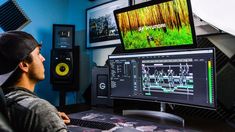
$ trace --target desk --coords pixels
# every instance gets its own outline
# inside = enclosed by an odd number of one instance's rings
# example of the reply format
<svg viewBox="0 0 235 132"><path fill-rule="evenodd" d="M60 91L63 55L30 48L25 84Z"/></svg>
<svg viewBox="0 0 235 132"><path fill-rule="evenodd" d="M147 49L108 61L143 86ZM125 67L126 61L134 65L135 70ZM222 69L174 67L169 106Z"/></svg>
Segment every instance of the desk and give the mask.
<svg viewBox="0 0 235 132"><path fill-rule="evenodd" d="M197 132L194 130L188 129L172 126L168 125L164 125L148 121L134 118L126 117L114 114L112 114L106 110L106 112L104 112L97 110L87 110L89 111L80 112L72 114L69 115L70 118L74 118L90 120L97 121L108 122L116 124L117 127L115 127L109 131L118 132L128 132L126 131L138 132L143 131L150 132L154 131L155 132L179 132L184 131ZM78 132L82 131L95 132L100 132L101 130L96 129L84 128L77 126L68 126L70 131L74 132L74 131Z"/></svg>

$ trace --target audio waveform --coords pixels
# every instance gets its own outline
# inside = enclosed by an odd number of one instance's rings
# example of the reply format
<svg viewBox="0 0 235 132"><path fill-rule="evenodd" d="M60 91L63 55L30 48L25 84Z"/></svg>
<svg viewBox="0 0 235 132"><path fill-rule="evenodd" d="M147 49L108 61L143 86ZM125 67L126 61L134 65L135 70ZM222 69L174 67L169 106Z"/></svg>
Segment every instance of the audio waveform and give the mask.
<svg viewBox="0 0 235 132"><path fill-rule="evenodd" d="M192 64L189 63L191 62L182 62L178 63L150 63L142 64L142 80L143 90L145 93L145 95L151 95L151 93L156 92L169 93L180 94L193 95L194 90L193 89L193 73L189 71L193 70L192 69Z"/></svg>

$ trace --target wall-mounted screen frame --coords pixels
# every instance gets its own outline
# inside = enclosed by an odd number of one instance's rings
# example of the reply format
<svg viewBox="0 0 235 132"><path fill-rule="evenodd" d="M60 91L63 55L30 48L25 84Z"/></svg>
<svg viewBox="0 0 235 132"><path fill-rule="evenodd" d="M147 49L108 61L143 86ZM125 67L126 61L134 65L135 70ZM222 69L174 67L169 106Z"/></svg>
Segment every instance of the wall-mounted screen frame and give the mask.
<svg viewBox="0 0 235 132"><path fill-rule="evenodd" d="M113 46L119 44L120 44L119 34L118 33L117 28L114 17L113 12L114 10L125 7L129 6L129 0L113 0L115 1L111 1L86 9L86 48L95 48L102 47Z"/></svg>

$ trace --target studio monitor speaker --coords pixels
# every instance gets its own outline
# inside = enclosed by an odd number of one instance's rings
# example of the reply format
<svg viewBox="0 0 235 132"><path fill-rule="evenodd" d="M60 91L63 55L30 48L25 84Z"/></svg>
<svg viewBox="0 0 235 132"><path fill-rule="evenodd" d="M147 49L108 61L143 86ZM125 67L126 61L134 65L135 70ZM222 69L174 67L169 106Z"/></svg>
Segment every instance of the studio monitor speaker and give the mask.
<svg viewBox="0 0 235 132"><path fill-rule="evenodd" d="M110 93L109 76L109 68L104 66L100 67L94 67L92 70L92 86L91 93L92 97L91 102L92 105L100 105L109 106L113 106L113 102L110 98Z"/></svg>
<svg viewBox="0 0 235 132"><path fill-rule="evenodd" d="M74 67L73 60L73 54L72 50L63 50L53 49L51 52L51 83L54 84L72 84L73 80L73 65Z"/></svg>

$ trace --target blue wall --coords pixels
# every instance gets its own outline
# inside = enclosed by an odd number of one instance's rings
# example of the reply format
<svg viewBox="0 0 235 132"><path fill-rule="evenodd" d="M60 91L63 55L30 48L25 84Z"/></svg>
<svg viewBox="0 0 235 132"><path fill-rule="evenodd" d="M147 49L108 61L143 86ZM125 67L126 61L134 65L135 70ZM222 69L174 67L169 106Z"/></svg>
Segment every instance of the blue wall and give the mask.
<svg viewBox="0 0 235 132"><path fill-rule="evenodd" d="M86 31L86 9L106 2L110 1L112 0L97 0L93 2L91 2L87 0L69 0L68 9L68 22L70 23L74 23L76 26L76 40L75 40L77 45L80 45L81 51L80 56L81 54L80 60L80 64L81 78L80 83L81 81L80 90L79 94L83 94L87 88L89 88L91 83L91 79L92 75L91 74L91 70L94 65L93 58L93 53L94 49L86 49L86 45L85 41L86 37L85 35ZM89 98L91 97L86 97Z"/></svg>
<svg viewBox="0 0 235 132"><path fill-rule="evenodd" d="M109 1L113 1L111 0L97 0L93 2L92 2L88 0L69 0L68 11L68 22L73 23L76 25L76 29L77 31L84 30L85 30L86 22L86 9Z"/></svg>

